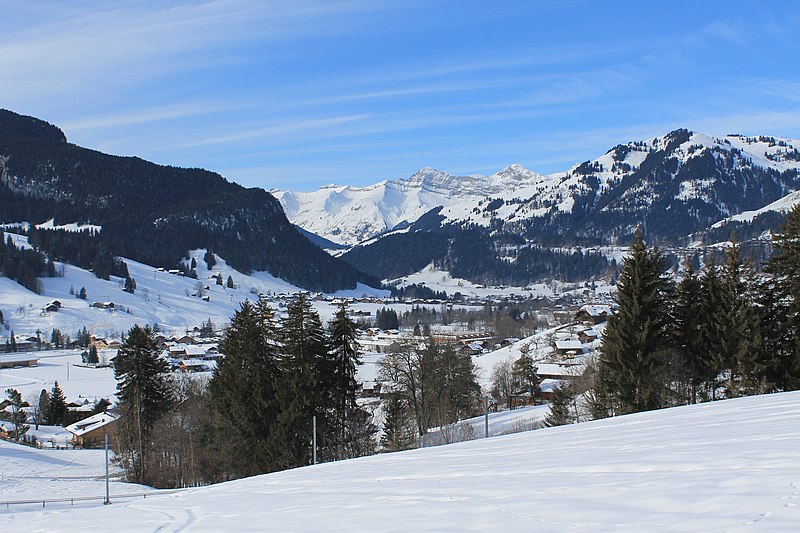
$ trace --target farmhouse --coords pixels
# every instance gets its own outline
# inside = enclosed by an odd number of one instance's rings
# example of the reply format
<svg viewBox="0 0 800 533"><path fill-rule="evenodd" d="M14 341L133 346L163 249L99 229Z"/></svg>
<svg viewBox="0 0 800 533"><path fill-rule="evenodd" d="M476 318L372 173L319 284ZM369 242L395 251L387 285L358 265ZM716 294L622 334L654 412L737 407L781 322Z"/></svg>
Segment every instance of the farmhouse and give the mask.
<svg viewBox="0 0 800 533"><path fill-rule="evenodd" d="M109 413L105 412L94 415L70 425L65 428L68 431L73 434L73 443L75 446L88 447L98 447L104 445L105 438L105 434L113 434L118 417Z"/></svg>
<svg viewBox="0 0 800 533"><path fill-rule="evenodd" d="M583 305L577 313L575 319L588 325L595 325L606 321L613 311L610 305Z"/></svg>

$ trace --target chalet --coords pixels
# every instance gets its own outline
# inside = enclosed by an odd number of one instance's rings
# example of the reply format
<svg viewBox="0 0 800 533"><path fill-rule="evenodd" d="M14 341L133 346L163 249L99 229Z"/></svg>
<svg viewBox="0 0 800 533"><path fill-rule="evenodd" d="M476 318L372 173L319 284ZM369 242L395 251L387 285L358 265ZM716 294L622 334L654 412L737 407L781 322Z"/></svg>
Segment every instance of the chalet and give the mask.
<svg viewBox="0 0 800 533"><path fill-rule="evenodd" d="M606 321L613 311L610 305L585 305L580 308L575 317L576 320L589 325L595 325Z"/></svg>
<svg viewBox="0 0 800 533"><path fill-rule="evenodd" d="M554 397L555 389L560 388L566 385L565 380L552 379L548 378L541 381L539 385L539 388L541 392L541 399L548 401L552 401Z"/></svg>
<svg viewBox="0 0 800 533"><path fill-rule="evenodd" d="M580 340L557 340L555 343L556 354L562 357L571 358L582 353L583 349L583 346Z"/></svg>
<svg viewBox="0 0 800 533"><path fill-rule="evenodd" d="M361 386L360 393L361 397L376 397L380 396L382 386L381 382L371 380L369 381L364 381Z"/></svg>
<svg viewBox="0 0 800 533"><path fill-rule="evenodd" d="M181 371L189 373L190 372L200 372L207 371L210 369L209 365L207 361L192 359L185 359L180 361L178 367Z"/></svg>
<svg viewBox="0 0 800 533"><path fill-rule="evenodd" d="M103 412L86 418L68 426L65 429L74 435L72 439L74 445L89 448L103 446L105 441L105 434L113 434L118 417L107 412Z"/></svg>
<svg viewBox="0 0 800 533"><path fill-rule="evenodd" d="M590 328L578 332L578 340L582 343L586 344L590 343L594 341L598 338L599 332L594 329Z"/></svg>
<svg viewBox="0 0 800 533"><path fill-rule="evenodd" d="M581 375L584 369L584 365L572 364L542 363L537 363L537 375L544 380L550 379L559 380L571 380Z"/></svg>
<svg viewBox="0 0 800 533"><path fill-rule="evenodd" d="M109 301L107 302L94 302L89 306L91 307L101 309L112 309L112 311L115 307L115 303Z"/></svg>
<svg viewBox="0 0 800 533"><path fill-rule="evenodd" d="M60 301L56 300L54 300L45 305L43 309L44 312L57 312L61 309L62 305Z"/></svg>
<svg viewBox="0 0 800 533"><path fill-rule="evenodd" d="M396 338L384 335L373 337L361 337L356 340L362 352L383 353L388 353L396 351L400 348L400 344Z"/></svg>
<svg viewBox="0 0 800 533"><path fill-rule="evenodd" d="M30 367L37 366L38 364L38 357L32 356L29 354L4 354L0 356L0 368Z"/></svg>
<svg viewBox="0 0 800 533"><path fill-rule="evenodd" d="M471 356L476 355L483 354L484 350L482 343L478 342L470 342L472 343L465 344L460 347L459 350L462 354Z"/></svg>

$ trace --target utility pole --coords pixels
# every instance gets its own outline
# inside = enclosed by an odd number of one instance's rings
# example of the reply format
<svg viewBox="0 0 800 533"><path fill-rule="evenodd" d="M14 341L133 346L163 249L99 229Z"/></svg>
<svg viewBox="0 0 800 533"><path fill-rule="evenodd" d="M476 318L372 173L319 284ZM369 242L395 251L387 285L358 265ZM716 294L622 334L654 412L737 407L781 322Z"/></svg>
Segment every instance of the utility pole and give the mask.
<svg viewBox="0 0 800 533"><path fill-rule="evenodd" d="M484 419L485 425L485 438L489 438L489 398L490 397L486 396L485 405L485 421Z"/></svg>
<svg viewBox="0 0 800 533"><path fill-rule="evenodd" d="M106 495L104 505L107 505L111 503L110 499L109 482L109 468L108 445L108 433L106 430L105 434L105 481Z"/></svg>
<svg viewBox="0 0 800 533"><path fill-rule="evenodd" d="M316 444L317 437L316 432L317 434L317 418L315 414L312 419L313 421L312 444L312 464L315 465L317 464L317 442Z"/></svg>

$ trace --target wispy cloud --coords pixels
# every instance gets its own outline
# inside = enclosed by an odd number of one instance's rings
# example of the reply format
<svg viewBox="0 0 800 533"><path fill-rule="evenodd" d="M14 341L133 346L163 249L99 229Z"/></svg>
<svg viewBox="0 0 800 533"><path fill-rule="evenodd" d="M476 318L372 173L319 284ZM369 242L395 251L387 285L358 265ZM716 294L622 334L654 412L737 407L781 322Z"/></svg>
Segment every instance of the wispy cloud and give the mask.
<svg viewBox="0 0 800 533"><path fill-rule="evenodd" d="M253 106L249 103L209 101L210 102L198 102L182 103L146 108L139 108L119 113L115 113L86 117L73 121L64 122L60 126L65 130L69 132L102 128L112 128L172 120L180 118L193 117L235 110L246 109Z"/></svg>

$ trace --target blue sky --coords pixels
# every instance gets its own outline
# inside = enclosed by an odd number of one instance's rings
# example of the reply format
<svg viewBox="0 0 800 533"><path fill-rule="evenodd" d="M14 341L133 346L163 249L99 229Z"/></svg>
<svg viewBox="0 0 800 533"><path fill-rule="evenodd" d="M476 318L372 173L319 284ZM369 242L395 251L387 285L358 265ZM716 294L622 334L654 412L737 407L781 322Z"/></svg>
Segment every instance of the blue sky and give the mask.
<svg viewBox="0 0 800 533"><path fill-rule="evenodd" d="M741 2L446 1L228 1L190 2L161 0L157 2L27 2L4 2L0 28L0 106L59 124L71 142L114 154L134 155L163 164L209 168L243 185L308 191L328 183L360 185L407 176L428 165L454 174L493 173L514 162L544 174L568 169L574 163L597 157L618 143L656 136L681 126L711 134L770 134L800 139L800 7L795 1Z"/></svg>

